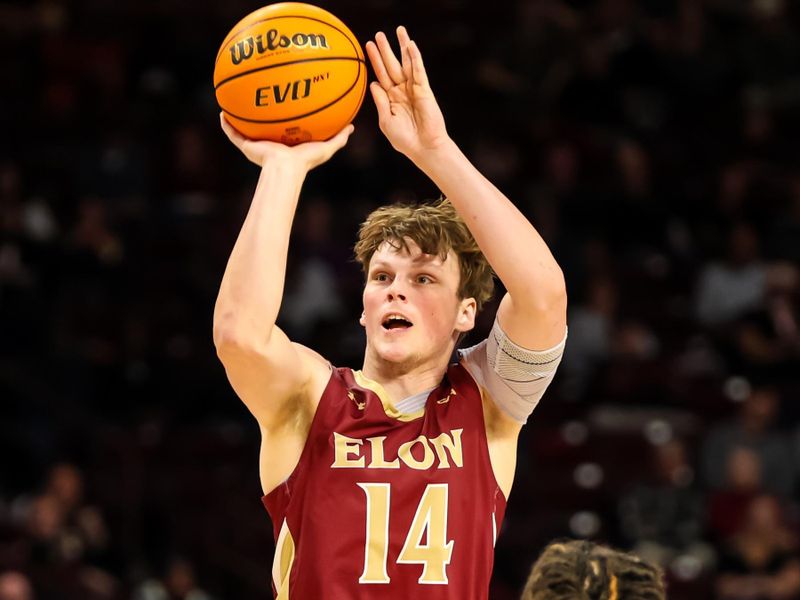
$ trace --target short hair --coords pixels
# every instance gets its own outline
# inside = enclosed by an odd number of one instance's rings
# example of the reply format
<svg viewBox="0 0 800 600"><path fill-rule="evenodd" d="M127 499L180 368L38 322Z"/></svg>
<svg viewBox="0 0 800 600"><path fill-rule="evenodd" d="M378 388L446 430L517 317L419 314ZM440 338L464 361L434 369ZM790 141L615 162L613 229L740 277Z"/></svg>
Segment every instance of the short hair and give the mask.
<svg viewBox="0 0 800 600"><path fill-rule="evenodd" d="M443 197L436 201L418 204L395 204L381 207L370 213L359 229L358 240L354 249L356 258L366 275L373 255L385 241L397 250L409 251L408 240L415 242L425 254L438 255L443 261L451 248L458 258L460 277L458 292L459 299L475 298L478 312L492 296L494 289L494 276L491 268L465 223L448 200Z"/></svg>
<svg viewBox="0 0 800 600"><path fill-rule="evenodd" d="M659 567L630 554L590 542L564 539L552 542L543 551L533 566L522 596L522 600L665 600L666 596L662 571Z"/></svg>

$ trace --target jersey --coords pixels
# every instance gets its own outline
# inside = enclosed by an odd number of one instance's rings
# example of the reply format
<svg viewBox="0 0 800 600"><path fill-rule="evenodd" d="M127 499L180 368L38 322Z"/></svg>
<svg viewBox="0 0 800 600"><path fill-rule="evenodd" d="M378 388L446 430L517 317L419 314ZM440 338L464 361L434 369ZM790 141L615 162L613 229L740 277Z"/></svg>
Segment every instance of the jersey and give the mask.
<svg viewBox="0 0 800 600"><path fill-rule="evenodd" d="M440 385L430 392L422 410L407 415L392 406L382 386L349 369L334 369L318 406L300 459L289 478L262 499L272 519L276 544L272 574L275 597L288 600L353 599L406 600L410 598L476 600L486 600L493 565L494 545L507 503L492 471L484 423L481 390L462 364L450 365Z"/></svg>

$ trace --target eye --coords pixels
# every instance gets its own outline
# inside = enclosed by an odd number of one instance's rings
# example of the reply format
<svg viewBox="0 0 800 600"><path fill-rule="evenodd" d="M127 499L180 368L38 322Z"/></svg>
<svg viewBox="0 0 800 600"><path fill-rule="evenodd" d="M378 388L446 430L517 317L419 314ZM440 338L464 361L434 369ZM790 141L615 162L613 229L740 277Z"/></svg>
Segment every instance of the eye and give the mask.
<svg viewBox="0 0 800 600"><path fill-rule="evenodd" d="M381 272L374 274L373 278L375 281L384 282L389 280L389 278L388 274Z"/></svg>
<svg viewBox="0 0 800 600"><path fill-rule="evenodd" d="M429 284L433 282L432 278L426 275L419 275L417 278L417 282L421 284Z"/></svg>

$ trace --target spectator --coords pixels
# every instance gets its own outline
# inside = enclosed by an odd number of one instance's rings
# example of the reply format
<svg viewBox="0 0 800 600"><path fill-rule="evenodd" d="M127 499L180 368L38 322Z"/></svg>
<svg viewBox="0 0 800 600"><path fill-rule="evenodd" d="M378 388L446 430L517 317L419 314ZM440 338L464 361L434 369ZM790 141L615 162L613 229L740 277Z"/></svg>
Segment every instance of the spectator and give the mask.
<svg viewBox="0 0 800 600"><path fill-rule="evenodd" d="M4 573L0 573L0 600L35 600L33 589L27 577L22 573L13 571L9 571Z"/></svg>
<svg viewBox="0 0 800 600"><path fill-rule="evenodd" d="M722 548L716 588L719 600L779 600L797 597L800 593L800 555L796 536L786 524L779 501L773 496L761 495L754 498L748 507L743 527Z"/></svg>
<svg viewBox="0 0 800 600"><path fill-rule="evenodd" d="M188 560L175 556L170 562L162 579L151 579L146 581L138 587L133 596L133 600L212 600L210 596L196 585L194 568Z"/></svg>
<svg viewBox="0 0 800 600"><path fill-rule="evenodd" d="M767 289L767 269L764 263L760 260L758 235L752 227L744 223L739 223L730 230L727 242L727 253L724 261L709 263L699 275L696 305L696 313L700 322L708 326L719 326L730 322L747 312L761 306L764 301Z"/></svg>
<svg viewBox="0 0 800 600"><path fill-rule="evenodd" d="M762 492L762 466L759 456L752 449L745 447L739 447L731 449L725 468L725 479L722 488L712 491L709 495L709 506L708 510L710 531L715 540L725 540L738 531L744 521L746 511L754 497Z"/></svg>
<svg viewBox="0 0 800 600"><path fill-rule="evenodd" d="M311 199L301 208L297 217L298 223L295 227L300 239L300 257L294 265L295 278L287 283L287 291L281 307L281 318L284 322L288 333L296 340L306 341L321 322L328 322L343 318L344 311L341 286L342 280L339 262L344 262L348 251L334 236L334 212L329 199L322 197Z"/></svg>
<svg viewBox="0 0 800 600"><path fill-rule="evenodd" d="M730 348L730 363L733 368L764 380L776 382L787 382L792 381L800 364L800 308L791 293L776 293L771 296L765 306L742 317L732 326ZM791 266L785 270L785 275L793 280L796 274Z"/></svg>
<svg viewBox="0 0 800 600"><path fill-rule="evenodd" d="M761 480L764 490L785 497L790 496L794 488L795 478L791 445L787 435L775 427L780 408L780 393L775 387L761 385L755 387L740 407L736 418L715 425L708 434L702 448L703 479L706 485L713 489L718 489L724 486L731 453L737 448L748 448L755 452L761 467Z"/></svg>
<svg viewBox="0 0 800 600"><path fill-rule="evenodd" d="M71 536L80 546L83 559L98 566L108 564L108 551L109 539L104 517L98 508L84 503L84 481L82 471L72 463L59 463L51 467L45 487L45 496L54 499L59 505L64 518L64 526Z"/></svg>
<svg viewBox="0 0 800 600"><path fill-rule="evenodd" d="M692 555L707 569L714 561L714 550L704 541L705 527L705 515L704 496L696 485L694 470L689 460L687 446L682 440L674 439L653 448L652 479L637 484L620 500L619 509L623 531L635 554L666 569L675 558L684 555Z"/></svg>
<svg viewBox="0 0 800 600"><path fill-rule="evenodd" d="M567 393L572 397L581 397L595 374L598 367L611 357L618 302L618 288L610 278L598 277L588 282L586 300L572 309L569 316L570 342L565 349L565 357L563 362L564 384L568 389Z"/></svg>

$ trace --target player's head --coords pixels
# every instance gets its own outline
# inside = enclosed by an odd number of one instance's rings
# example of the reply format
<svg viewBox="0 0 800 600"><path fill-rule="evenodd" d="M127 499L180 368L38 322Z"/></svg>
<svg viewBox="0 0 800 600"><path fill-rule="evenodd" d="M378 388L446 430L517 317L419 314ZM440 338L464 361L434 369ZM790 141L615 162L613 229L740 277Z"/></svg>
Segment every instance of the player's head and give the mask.
<svg viewBox="0 0 800 600"><path fill-rule="evenodd" d="M364 311L360 322L367 330L368 344L383 359L399 363L424 359L428 356L451 351L458 336L473 328L476 313L492 295L494 285L492 271L468 229L448 200L442 199L433 203L417 205L389 205L373 211L361 226L355 253L367 277L363 295ZM386 320L393 314L401 315L404 320Z"/></svg>
<svg viewBox="0 0 800 600"><path fill-rule="evenodd" d="M666 596L661 569L633 555L587 541L559 540L548 545L534 564L521 600L665 600Z"/></svg>

